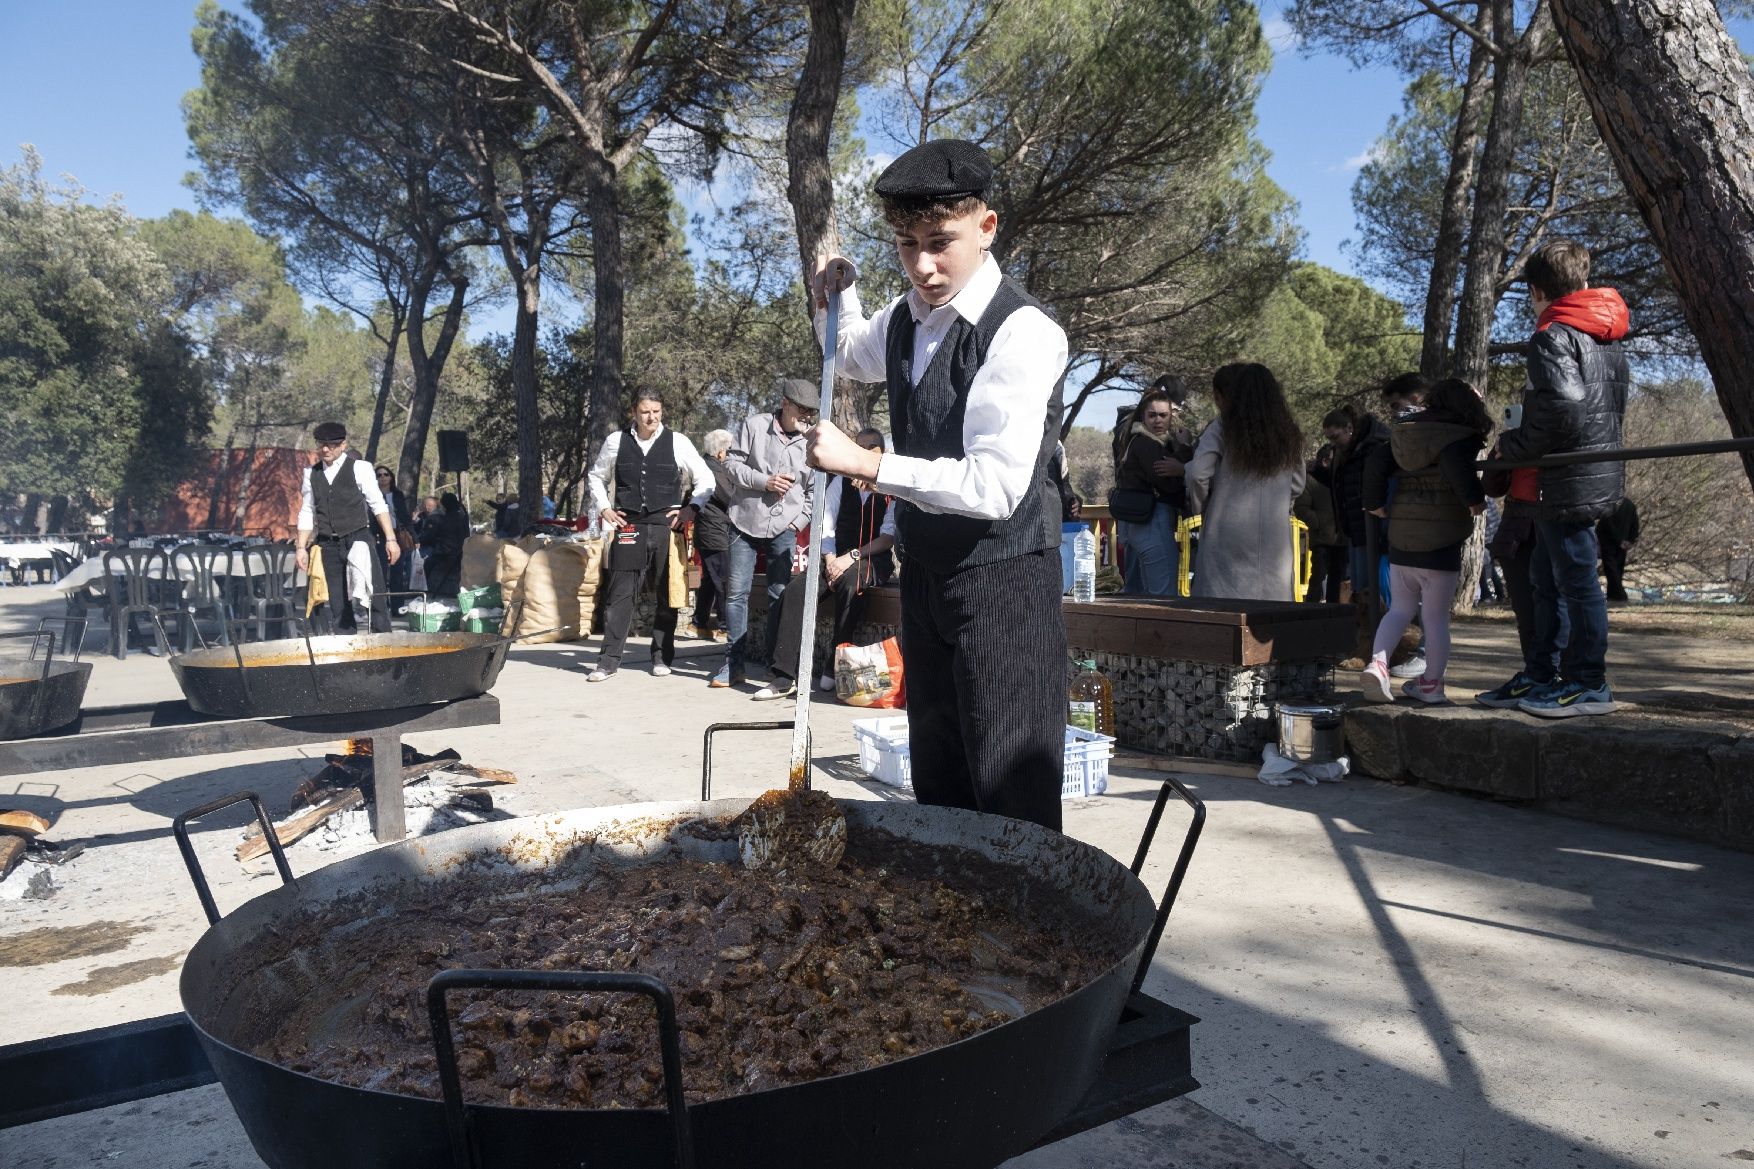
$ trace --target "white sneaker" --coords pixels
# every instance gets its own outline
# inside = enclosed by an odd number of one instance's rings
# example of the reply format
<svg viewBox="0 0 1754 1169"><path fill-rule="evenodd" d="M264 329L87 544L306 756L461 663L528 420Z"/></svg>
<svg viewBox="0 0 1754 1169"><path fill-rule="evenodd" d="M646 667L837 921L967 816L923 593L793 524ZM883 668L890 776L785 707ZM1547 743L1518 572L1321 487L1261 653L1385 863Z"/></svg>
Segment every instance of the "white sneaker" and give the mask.
<svg viewBox="0 0 1754 1169"><path fill-rule="evenodd" d="M1427 666L1426 658L1422 653L1402 663L1391 668L1389 673L1392 678L1399 679L1415 679L1423 676Z"/></svg>
<svg viewBox="0 0 1754 1169"><path fill-rule="evenodd" d="M655 677L663 677L671 675L673 671L671 667L660 662L652 665L650 673Z"/></svg>
<svg viewBox="0 0 1754 1169"><path fill-rule="evenodd" d="M1401 693L1408 697L1427 704L1438 705L1448 704L1442 679L1428 680L1422 677L1406 681L1401 688Z"/></svg>
<svg viewBox="0 0 1754 1169"><path fill-rule="evenodd" d="M1390 703L1394 701L1389 675L1383 663L1373 660L1360 674L1360 687L1367 701L1379 703Z"/></svg>
<svg viewBox="0 0 1754 1169"><path fill-rule="evenodd" d="M833 692L836 688L836 679L834 675L821 675L817 682L817 687L819 691L826 692Z"/></svg>
<svg viewBox="0 0 1754 1169"><path fill-rule="evenodd" d="M756 701L769 701L781 699L796 694L796 685L792 680L780 678L766 684L751 697Z"/></svg>
<svg viewBox="0 0 1754 1169"><path fill-rule="evenodd" d="M614 671L606 671L600 668L597 668L587 675L586 681L590 683L597 683L605 681L613 676Z"/></svg>

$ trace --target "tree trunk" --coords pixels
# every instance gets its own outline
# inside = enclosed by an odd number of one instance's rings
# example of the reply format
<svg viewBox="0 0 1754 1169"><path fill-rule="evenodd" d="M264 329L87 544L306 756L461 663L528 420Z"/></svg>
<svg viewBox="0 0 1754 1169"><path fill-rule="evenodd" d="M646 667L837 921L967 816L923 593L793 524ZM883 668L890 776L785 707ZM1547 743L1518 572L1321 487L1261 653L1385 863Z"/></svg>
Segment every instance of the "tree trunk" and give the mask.
<svg viewBox="0 0 1754 1169"><path fill-rule="evenodd" d="M437 339L429 350L425 343L425 290L411 297L406 333L414 381L407 426L404 433L397 474L398 483L406 493L417 489L440 377L462 320L462 313L468 283L466 278L452 278L452 296L443 313Z"/></svg>
<svg viewBox="0 0 1754 1169"><path fill-rule="evenodd" d="M1452 369L1453 375L1484 389L1488 373L1491 331L1500 295L1499 279L1504 259L1505 219L1509 201L1509 176L1521 130L1528 75L1548 28L1546 0L1540 0L1522 36L1515 35L1515 0L1493 0L1493 36L1500 49L1493 70L1493 106L1478 174Z"/></svg>
<svg viewBox="0 0 1754 1169"><path fill-rule="evenodd" d="M1456 293L1455 287L1463 248L1470 192L1476 168L1482 113L1486 110L1489 89L1485 79L1493 57L1490 48L1475 40L1470 51L1469 65L1451 145L1450 166L1443 194L1423 321L1423 338L1420 369L1427 377L1440 377L1447 365ZM1492 36L1493 10L1491 3L1478 4L1475 26L1485 36Z"/></svg>
<svg viewBox="0 0 1754 1169"><path fill-rule="evenodd" d="M846 47L857 0L808 0L810 35L803 68L788 120L787 134L788 196L793 210L803 272L811 272L818 257L841 252L841 245L834 208L832 172L829 161L829 142L843 74ZM854 387L847 379L840 379L835 388L833 421L843 429L852 429L863 424Z"/></svg>
<svg viewBox="0 0 1754 1169"><path fill-rule="evenodd" d="M383 433L386 410L394 380L397 354L404 322L401 310L393 306L391 332L386 344L384 364L376 399L372 423L365 454L366 461L376 464L378 457L378 450Z"/></svg>
<svg viewBox="0 0 1754 1169"><path fill-rule="evenodd" d="M207 528L219 528L219 501L225 498L226 485L232 476L232 450L237 442L237 430L231 430L225 434L225 449L219 450L219 457L214 464L214 485L207 495Z"/></svg>
<svg viewBox="0 0 1754 1169"><path fill-rule="evenodd" d="M262 427L259 420L257 425L251 428L244 453L242 466L236 490L233 515L226 529L230 533L241 536L246 534L244 527L246 520L252 483Z"/></svg>
<svg viewBox="0 0 1754 1169"><path fill-rule="evenodd" d="M622 382L625 277L619 206L618 173L611 161L596 149L581 150L587 191L594 271L593 339L594 349L590 416L587 421L587 460L592 457L623 413Z"/></svg>
<svg viewBox="0 0 1754 1169"><path fill-rule="evenodd" d="M1734 436L1754 436L1754 158L1747 146L1754 138L1754 79L1711 0L1624 0L1612 5L1554 0L1555 25L1591 108L1599 132L1659 248ZM1741 452L1745 473L1754 485L1754 452Z"/></svg>
<svg viewBox="0 0 1754 1169"><path fill-rule="evenodd" d="M531 242L536 258L525 258L523 271L516 274L517 302L511 363L517 428L518 472L518 501L525 524L533 523L542 516L543 485L540 447L537 372L538 317L540 297L540 243L533 238ZM532 237L539 228L532 226Z"/></svg>

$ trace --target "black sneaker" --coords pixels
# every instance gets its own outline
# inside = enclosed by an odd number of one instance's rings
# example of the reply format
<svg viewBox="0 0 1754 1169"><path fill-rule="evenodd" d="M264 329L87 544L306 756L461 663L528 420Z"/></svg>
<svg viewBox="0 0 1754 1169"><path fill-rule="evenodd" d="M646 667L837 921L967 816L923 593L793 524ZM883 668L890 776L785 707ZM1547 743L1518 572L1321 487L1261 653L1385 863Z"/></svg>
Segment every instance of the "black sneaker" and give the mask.
<svg viewBox="0 0 1754 1169"><path fill-rule="evenodd" d="M1519 709L1526 713L1549 719L1612 714L1618 709L1610 687L1606 682L1593 687L1574 681L1569 681L1526 696L1519 704Z"/></svg>
<svg viewBox="0 0 1754 1169"><path fill-rule="evenodd" d="M1507 682L1492 690L1475 694L1476 703L1490 708L1509 709L1517 709L1522 701L1536 691L1542 684L1537 682L1524 672L1520 671Z"/></svg>

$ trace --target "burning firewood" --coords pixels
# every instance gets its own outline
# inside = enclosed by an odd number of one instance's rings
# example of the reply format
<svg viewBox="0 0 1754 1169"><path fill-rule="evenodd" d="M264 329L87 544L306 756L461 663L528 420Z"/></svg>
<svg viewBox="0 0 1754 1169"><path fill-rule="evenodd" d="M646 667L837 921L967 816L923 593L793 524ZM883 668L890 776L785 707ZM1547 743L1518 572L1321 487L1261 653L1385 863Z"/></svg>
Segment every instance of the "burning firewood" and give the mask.
<svg viewBox="0 0 1754 1169"><path fill-rule="evenodd" d="M295 789L288 816L274 823L276 839L284 846L303 838L336 814L360 807L373 799L373 761L369 740L348 740L344 753L325 755L325 766ZM402 750L404 788L440 771L469 778L471 790L484 785L516 783L515 774L499 769L475 767L461 762L460 754L451 748L426 756L404 744ZM259 825L251 825L235 852L239 862L266 856L270 848ZM451 803L478 812L491 812L494 802L489 794L476 790L457 793Z"/></svg>

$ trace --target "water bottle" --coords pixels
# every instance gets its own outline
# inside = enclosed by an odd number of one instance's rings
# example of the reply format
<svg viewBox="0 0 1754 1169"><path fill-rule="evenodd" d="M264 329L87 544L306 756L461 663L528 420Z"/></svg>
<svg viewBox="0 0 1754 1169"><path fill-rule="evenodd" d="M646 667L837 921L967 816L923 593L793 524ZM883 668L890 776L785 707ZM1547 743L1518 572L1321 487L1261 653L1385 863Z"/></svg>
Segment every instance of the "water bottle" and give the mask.
<svg viewBox="0 0 1754 1169"><path fill-rule="evenodd" d="M1095 600L1095 583L1097 568L1097 547L1095 535L1089 527L1084 527L1074 539L1074 565L1072 595L1075 601L1090 602Z"/></svg>

